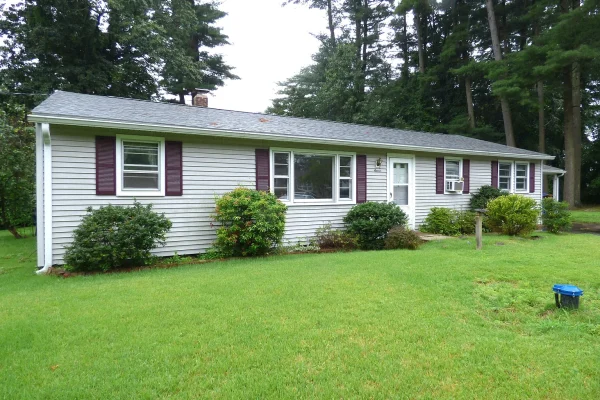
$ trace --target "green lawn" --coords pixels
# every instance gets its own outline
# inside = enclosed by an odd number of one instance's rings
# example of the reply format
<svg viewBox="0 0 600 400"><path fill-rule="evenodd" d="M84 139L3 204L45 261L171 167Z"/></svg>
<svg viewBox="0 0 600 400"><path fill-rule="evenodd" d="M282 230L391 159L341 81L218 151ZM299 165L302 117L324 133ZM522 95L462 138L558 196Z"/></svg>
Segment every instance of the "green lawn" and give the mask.
<svg viewBox="0 0 600 400"><path fill-rule="evenodd" d="M589 207L581 208L577 210L572 210L571 213L573 218L573 222L584 223L595 223L600 224L600 205L595 207Z"/></svg>
<svg viewBox="0 0 600 400"><path fill-rule="evenodd" d="M545 234L538 240L485 236L483 251L474 251L474 239L453 239L427 244L420 250L297 255L223 262L137 272L68 278L34 275L33 240L15 241L0 231L0 399L141 398L487 398L600 399L600 236L586 234L553 236ZM555 283L575 283L585 290L581 309L575 313L554 309L551 287Z"/></svg>

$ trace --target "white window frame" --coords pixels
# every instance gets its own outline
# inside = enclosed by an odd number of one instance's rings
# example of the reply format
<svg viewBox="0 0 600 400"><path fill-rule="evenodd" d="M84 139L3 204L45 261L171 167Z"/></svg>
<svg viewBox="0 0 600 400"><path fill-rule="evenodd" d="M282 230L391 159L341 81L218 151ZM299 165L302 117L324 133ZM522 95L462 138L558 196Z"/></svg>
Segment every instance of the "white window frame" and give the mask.
<svg viewBox="0 0 600 400"><path fill-rule="evenodd" d="M529 163L523 162L519 162L515 161L513 169L514 169L514 191L520 193L528 193L529 191L529 172L530 174L529 167L530 169ZM524 165L526 166L525 173L525 188L523 189L518 189L517 186L517 165Z"/></svg>
<svg viewBox="0 0 600 400"><path fill-rule="evenodd" d="M463 194L464 190L463 186L463 191L457 192L449 192L447 189L447 177L446 162L449 161L458 161L459 163L459 175L458 180L462 180L464 183L463 174L463 160L462 158L452 157L445 157L444 160L444 194L454 195L458 195Z"/></svg>
<svg viewBox="0 0 600 400"><path fill-rule="evenodd" d="M279 199L284 203L288 205L320 205L343 204L356 204L356 153L351 152L329 151L310 149L270 148L270 191L274 194L274 153L289 153L290 156L289 161L288 200ZM333 174L332 199L294 199L295 191L295 186L294 182L295 176L294 170L295 160L295 154L311 155L334 156ZM340 156L348 156L352 157L351 164L351 199L341 199L339 194L340 184Z"/></svg>
<svg viewBox="0 0 600 400"><path fill-rule="evenodd" d="M514 193L515 184L515 180L514 178L515 174L515 170L514 161L503 160L499 160L498 163L498 169L497 173L498 179L498 187L500 190L504 190L509 192L510 193ZM500 165L502 164L509 164L511 169L510 172L509 178L510 180L508 189L501 188L500 185Z"/></svg>
<svg viewBox="0 0 600 400"><path fill-rule="evenodd" d="M271 178L270 183L271 192L274 193L275 185L274 187L274 182L276 178L283 179L287 179L287 195L288 199L279 199L283 202L289 202L291 195L291 171L293 166L291 165L292 159L292 155L290 151L272 151L270 155L271 159L270 160L270 174ZM287 154L288 158L288 174L284 176L285 175L275 175L275 154Z"/></svg>
<svg viewBox="0 0 600 400"><path fill-rule="evenodd" d="M130 135L117 135L116 140L116 196L140 197L165 196L165 139L161 137ZM151 142L159 144L159 190L151 189L125 189L122 187L123 183L123 142L139 142L146 143Z"/></svg>

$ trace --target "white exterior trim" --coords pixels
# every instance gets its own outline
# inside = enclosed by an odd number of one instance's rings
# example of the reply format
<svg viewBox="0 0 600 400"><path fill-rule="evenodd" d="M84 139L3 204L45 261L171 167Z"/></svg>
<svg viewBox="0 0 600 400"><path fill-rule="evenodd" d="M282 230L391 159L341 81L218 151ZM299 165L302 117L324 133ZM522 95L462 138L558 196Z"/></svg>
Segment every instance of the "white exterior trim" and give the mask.
<svg viewBox="0 0 600 400"><path fill-rule="evenodd" d="M387 169L388 167L387 176L388 202L392 200L393 194L393 160L409 161L409 190L408 205L409 211L408 220L408 224L411 229L415 229L416 209L416 200L415 202L416 194L416 159L414 154L402 154L388 153L387 158Z"/></svg>
<svg viewBox="0 0 600 400"><path fill-rule="evenodd" d="M465 190L458 192L449 192L447 189L447 184L446 186L447 181L446 164L447 161L458 161L459 163L459 180L462 180L464 183L463 166L463 158L457 157L444 157L444 195L462 195L464 191Z"/></svg>
<svg viewBox="0 0 600 400"><path fill-rule="evenodd" d="M149 136L127 135L116 135L116 195L122 197L158 197L156 196L164 197L165 195L166 178L165 157L165 139L163 138ZM122 188L123 168L123 148L122 144L124 140L127 141L148 142L159 143L159 190L130 190Z"/></svg>
<svg viewBox="0 0 600 400"><path fill-rule="evenodd" d="M43 196L44 200L43 204L44 210L43 214L44 222L44 263L43 268L37 271L38 274L46 274L52 266L53 257L52 242L52 152L50 131L50 127L48 123L41 123L41 131L43 139Z"/></svg>
<svg viewBox="0 0 600 400"><path fill-rule="evenodd" d="M340 151L327 151L311 149L279 148L270 148L269 158L270 178L270 192L274 194L274 153L289 153L288 188L288 200L280 200L285 204L289 206L300 205L356 205L356 153ZM294 199L294 160L295 154L302 154L319 155L334 156L333 175L332 199ZM351 170L351 199L339 199L339 180L340 156L347 156L352 157Z"/></svg>
<svg viewBox="0 0 600 400"><path fill-rule="evenodd" d="M44 224L44 140L42 132L42 128L40 123L36 123L35 130L36 128L36 219L37 263L37 267L40 269L44 267L44 259L45 255L44 251L45 247L44 239L45 235Z"/></svg>
<svg viewBox="0 0 600 400"><path fill-rule="evenodd" d="M188 134L260 140L275 140L287 142L318 144L333 144L343 146L364 147L391 150L425 152L464 155L480 155L494 157L507 157L515 159L536 160L554 160L555 156L545 155L529 155L490 151L467 150L408 145L401 145L386 143L373 143L354 140L345 140L325 138L313 138L300 136L240 131L183 127L182 126L105 120L69 117L58 117L32 114L27 118L33 122L47 122L57 124L105 128L172 133Z"/></svg>

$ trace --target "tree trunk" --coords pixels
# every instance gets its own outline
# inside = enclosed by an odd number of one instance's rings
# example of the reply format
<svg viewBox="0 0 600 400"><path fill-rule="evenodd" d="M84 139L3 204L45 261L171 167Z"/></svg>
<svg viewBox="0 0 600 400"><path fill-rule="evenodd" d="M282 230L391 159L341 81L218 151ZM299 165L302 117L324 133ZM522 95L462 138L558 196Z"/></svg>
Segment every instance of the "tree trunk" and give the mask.
<svg viewBox="0 0 600 400"><path fill-rule="evenodd" d="M545 153L545 113L544 104L545 106L544 97L544 90L543 81L539 80L537 83L538 105L538 126L539 140L538 149L540 153Z"/></svg>
<svg viewBox="0 0 600 400"><path fill-rule="evenodd" d="M179 103L181 104L185 104L185 93L179 93Z"/></svg>
<svg viewBox="0 0 600 400"><path fill-rule="evenodd" d="M335 28L334 24L333 15L332 0L327 0L327 8L328 22L330 34L330 39L332 46L336 46Z"/></svg>
<svg viewBox="0 0 600 400"><path fill-rule="evenodd" d="M404 12L403 19L403 33L402 44L401 44L403 55L402 78L407 82L409 75L409 54L407 30L407 16Z"/></svg>
<svg viewBox="0 0 600 400"><path fill-rule="evenodd" d="M573 151L574 159L573 163L575 168L573 176L574 194L573 205L577 207L581 205L581 176L582 154L582 136L581 113L581 74L580 63L574 62L572 68L572 122L573 126L572 130L574 153Z"/></svg>
<svg viewBox="0 0 600 400"><path fill-rule="evenodd" d="M474 112L472 96L471 81L470 77L465 77L465 84L466 96L468 112L469 121L469 125L471 129L475 128L475 116Z"/></svg>
<svg viewBox="0 0 600 400"><path fill-rule="evenodd" d="M422 27L421 14L415 10L414 13L414 20L416 29L417 37L418 50L419 66L419 72L424 75L425 71L425 55L423 39L422 31Z"/></svg>
<svg viewBox="0 0 600 400"><path fill-rule="evenodd" d="M563 122L565 154L565 165L566 173L564 178L563 193L563 199L573 207L575 204L575 174L576 170L575 165L575 145L573 139L573 112L572 69L569 65L563 72L564 79L563 94L564 121Z"/></svg>
<svg viewBox="0 0 600 400"><path fill-rule="evenodd" d="M493 0L486 0L486 6L488 15L488 19L491 35L494 57L496 61L502 61L502 56L495 15ZM509 102L505 95L500 96L506 141L507 145L512 147L516 146L512 123L512 120Z"/></svg>
<svg viewBox="0 0 600 400"><path fill-rule="evenodd" d="M24 237L15 229L17 228L11 227L7 227L7 230L13 235L15 239L21 239Z"/></svg>

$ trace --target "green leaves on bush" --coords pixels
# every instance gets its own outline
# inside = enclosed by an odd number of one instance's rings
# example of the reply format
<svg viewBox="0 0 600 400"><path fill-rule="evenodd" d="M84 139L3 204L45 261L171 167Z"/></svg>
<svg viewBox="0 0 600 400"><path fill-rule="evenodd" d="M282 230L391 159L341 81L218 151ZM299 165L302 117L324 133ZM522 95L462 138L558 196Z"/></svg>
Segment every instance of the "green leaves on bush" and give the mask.
<svg viewBox="0 0 600 400"><path fill-rule="evenodd" d="M340 250L352 250L358 247L358 238L353 234L341 229L332 229L331 224L328 224L316 229L315 235L311 242L312 245L317 246L321 249Z"/></svg>
<svg viewBox="0 0 600 400"><path fill-rule="evenodd" d="M433 207L430 211L428 215L419 229L423 232L452 236L473 234L475 230L475 213L468 211L460 211L452 209L439 207Z"/></svg>
<svg viewBox="0 0 600 400"><path fill-rule="evenodd" d="M349 232L355 234L358 238L358 244L361 249L368 250L372 250L383 249L385 239L389 230L393 227L398 226L404 226L408 219L405 213L396 204L388 203L368 202L356 205L348 212L344 220Z"/></svg>
<svg viewBox="0 0 600 400"><path fill-rule="evenodd" d="M551 198L544 198L542 204L542 221L547 231L554 233L558 233L562 231L569 231L572 225L571 214L568 209L568 203L564 202L558 202Z"/></svg>
<svg viewBox="0 0 600 400"><path fill-rule="evenodd" d="M423 242L416 232L403 226L396 226L391 229L388 233L386 238L384 248L389 250L394 249L406 249L415 250L419 248Z"/></svg>
<svg viewBox="0 0 600 400"><path fill-rule="evenodd" d="M214 245L214 250L225 256L252 256L265 255L281 243L285 227L285 214L288 208L271 193L240 187L224 195L216 200L215 214L213 216L214 221L220 225L217 230L217 238Z"/></svg>
<svg viewBox="0 0 600 400"><path fill-rule="evenodd" d="M158 214L152 210L152 205L144 206L135 201L132 207L127 207L108 205L95 210L89 207L79 226L74 230L74 239L71 245L66 248L65 261L70 269L78 271L106 271L126 266L138 266L147 264L152 258L150 251L155 248L165 245L166 235L173 224L162 214Z"/></svg>
<svg viewBox="0 0 600 400"><path fill-rule="evenodd" d="M470 204L470 208L473 212L478 209L486 209L489 202L494 199L508 194L508 192L502 190L488 185L483 185L477 192L471 195Z"/></svg>
<svg viewBox="0 0 600 400"><path fill-rule="evenodd" d="M539 211L535 200L521 195L512 194L499 197L489 202L487 208L487 220L488 224L493 230L509 235L525 235L530 233L536 229Z"/></svg>

